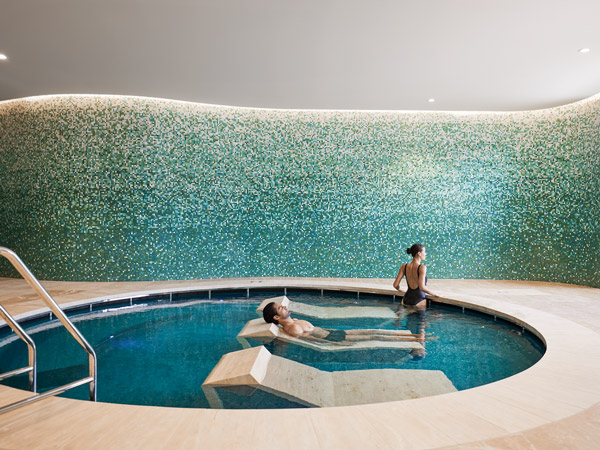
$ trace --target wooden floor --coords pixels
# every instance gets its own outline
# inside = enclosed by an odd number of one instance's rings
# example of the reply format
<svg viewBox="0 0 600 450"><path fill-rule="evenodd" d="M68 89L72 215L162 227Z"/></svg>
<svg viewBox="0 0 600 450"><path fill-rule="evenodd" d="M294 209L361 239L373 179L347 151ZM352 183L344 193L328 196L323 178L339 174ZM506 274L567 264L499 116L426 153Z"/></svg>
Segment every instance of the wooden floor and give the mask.
<svg viewBox="0 0 600 450"><path fill-rule="evenodd" d="M50 398L0 416L0 449L132 449L185 448L226 449L401 449L444 448L467 449L597 449L600 441L600 289L549 283L473 280L430 280L430 287L453 303L469 305L488 311L495 311L535 330L546 342L547 352L536 365L510 378L469 390L420 399L356 406L291 410L220 410L147 407L95 403L59 398ZM160 292L195 289L238 287L250 288L274 286L350 289L368 292L392 292L390 280L266 278L163 282L85 283L42 282L46 289L61 305L83 303L125 293ZM23 316L44 307L23 280L0 279L0 302L12 315ZM0 406L31 394L3 386L0 390Z"/></svg>

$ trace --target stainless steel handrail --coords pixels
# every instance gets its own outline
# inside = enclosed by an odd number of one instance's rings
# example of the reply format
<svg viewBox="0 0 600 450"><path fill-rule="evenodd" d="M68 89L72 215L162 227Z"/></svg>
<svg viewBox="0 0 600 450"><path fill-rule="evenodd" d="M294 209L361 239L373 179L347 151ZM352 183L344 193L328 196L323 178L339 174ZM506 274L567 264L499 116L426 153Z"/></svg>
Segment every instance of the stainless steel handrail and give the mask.
<svg viewBox="0 0 600 450"><path fill-rule="evenodd" d="M94 350L79 331L68 318L57 303L53 299L21 260L16 253L5 247L0 247L0 255L6 257L17 270L25 280L36 292L47 305L54 315L86 352L88 354L89 370L89 377L70 384L58 389L8 405L4 407L0 408L0 413L2 413L20 406L45 398L50 395L55 395L82 384L89 383L89 397L91 401L96 401L97 391L97 359Z"/></svg>
<svg viewBox="0 0 600 450"><path fill-rule="evenodd" d="M37 392L37 366L36 349L34 341L30 337L5 309L1 304L0 307L0 315L11 328L26 344L28 348L28 358L29 366L6 373L0 374L0 381L16 375L29 372L29 387L32 392Z"/></svg>
<svg viewBox="0 0 600 450"><path fill-rule="evenodd" d="M8 405L0 408L0 414L4 413L25 405L41 400L45 398L63 393L68 390L84 385L87 383L93 383L94 379L91 377L87 377L57 388L42 393Z"/></svg>

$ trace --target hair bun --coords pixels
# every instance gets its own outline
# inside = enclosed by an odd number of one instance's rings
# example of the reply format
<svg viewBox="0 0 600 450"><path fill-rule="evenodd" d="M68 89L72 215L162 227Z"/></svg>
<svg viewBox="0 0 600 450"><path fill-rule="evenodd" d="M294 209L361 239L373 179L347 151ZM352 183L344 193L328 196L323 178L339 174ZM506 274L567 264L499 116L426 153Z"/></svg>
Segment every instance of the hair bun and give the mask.
<svg viewBox="0 0 600 450"><path fill-rule="evenodd" d="M407 254L411 254L411 248L407 248L406 251Z"/></svg>

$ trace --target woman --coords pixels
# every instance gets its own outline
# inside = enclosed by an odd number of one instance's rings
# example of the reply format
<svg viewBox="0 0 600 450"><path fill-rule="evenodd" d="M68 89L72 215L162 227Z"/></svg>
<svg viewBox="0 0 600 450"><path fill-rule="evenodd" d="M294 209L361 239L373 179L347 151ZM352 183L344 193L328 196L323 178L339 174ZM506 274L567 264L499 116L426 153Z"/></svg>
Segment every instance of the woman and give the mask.
<svg viewBox="0 0 600 450"><path fill-rule="evenodd" d="M408 288L402 300L402 305L414 307L420 309L426 307L426 293L437 298L438 295L426 288L427 280L426 274L427 270L426 266L420 264L426 257L426 251L424 246L420 244L415 244L407 249L407 253L413 256L412 262L402 265L392 286L398 291L402 277L406 276L407 286Z"/></svg>

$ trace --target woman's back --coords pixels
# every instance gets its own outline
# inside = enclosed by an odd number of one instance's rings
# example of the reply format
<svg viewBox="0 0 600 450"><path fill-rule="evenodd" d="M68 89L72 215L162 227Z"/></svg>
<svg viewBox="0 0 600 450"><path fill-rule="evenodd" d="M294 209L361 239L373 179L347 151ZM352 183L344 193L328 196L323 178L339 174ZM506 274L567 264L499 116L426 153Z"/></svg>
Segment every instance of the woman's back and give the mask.
<svg viewBox="0 0 600 450"><path fill-rule="evenodd" d="M420 264L411 263L407 263L405 267L405 275L407 283L409 289L419 289L420 284L419 283L420 268Z"/></svg>
<svg viewBox="0 0 600 450"><path fill-rule="evenodd" d="M403 305L425 305L426 292L433 296L438 296L425 287L427 283L427 269L425 266L421 267L421 261L425 260L426 256L426 251L424 246L420 244L415 244L405 251L413 257L412 262L402 265L394 281L393 286L396 290L400 290L400 282L403 277L406 277L408 289L404 294L403 301Z"/></svg>

